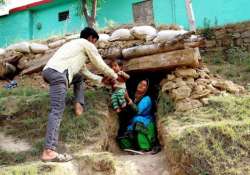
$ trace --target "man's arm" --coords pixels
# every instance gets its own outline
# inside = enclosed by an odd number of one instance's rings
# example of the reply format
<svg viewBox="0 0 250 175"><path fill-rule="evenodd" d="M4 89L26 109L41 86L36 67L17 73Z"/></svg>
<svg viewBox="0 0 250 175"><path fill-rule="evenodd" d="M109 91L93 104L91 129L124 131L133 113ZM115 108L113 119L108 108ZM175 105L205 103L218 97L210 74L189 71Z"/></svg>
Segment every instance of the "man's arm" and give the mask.
<svg viewBox="0 0 250 175"><path fill-rule="evenodd" d="M83 75L88 79L89 79L95 83L97 84L101 84L102 82L102 77L95 74L94 74L87 69L86 64L84 67L83 65L82 71Z"/></svg>
<svg viewBox="0 0 250 175"><path fill-rule="evenodd" d="M106 76L111 77L109 78L117 79L118 77L118 76L104 61L98 52L98 51L94 45L93 44L89 44L89 47L86 47L86 53L90 60L92 64L95 68Z"/></svg>
<svg viewBox="0 0 250 175"><path fill-rule="evenodd" d="M126 73L124 71L120 71L119 73L118 71L118 75L125 79L126 80L130 78L130 76Z"/></svg>

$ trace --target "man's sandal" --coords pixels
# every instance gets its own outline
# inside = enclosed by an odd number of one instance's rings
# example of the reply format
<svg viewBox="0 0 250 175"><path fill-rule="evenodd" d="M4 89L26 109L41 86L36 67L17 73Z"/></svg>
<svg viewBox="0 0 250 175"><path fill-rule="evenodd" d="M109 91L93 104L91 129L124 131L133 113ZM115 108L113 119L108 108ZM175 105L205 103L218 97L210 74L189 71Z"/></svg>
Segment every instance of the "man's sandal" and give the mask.
<svg viewBox="0 0 250 175"><path fill-rule="evenodd" d="M47 160L42 159L42 162L67 162L72 160L73 158L71 155L67 154L58 154L55 158Z"/></svg>

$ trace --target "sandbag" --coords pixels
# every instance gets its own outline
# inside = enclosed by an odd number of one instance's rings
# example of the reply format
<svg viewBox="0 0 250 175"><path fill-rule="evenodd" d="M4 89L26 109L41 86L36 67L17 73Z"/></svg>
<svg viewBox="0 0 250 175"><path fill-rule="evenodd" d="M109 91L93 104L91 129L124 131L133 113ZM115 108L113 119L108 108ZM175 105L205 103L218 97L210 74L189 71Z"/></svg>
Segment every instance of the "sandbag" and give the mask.
<svg viewBox="0 0 250 175"><path fill-rule="evenodd" d="M112 34L109 40L110 41L114 41L121 40L119 41L124 40L130 40L134 38L131 34L129 30L127 29L117 29L119 30L115 30Z"/></svg>
<svg viewBox="0 0 250 175"><path fill-rule="evenodd" d="M108 42L110 38L111 37L107 34L99 34L99 38L98 42Z"/></svg>
<svg viewBox="0 0 250 175"><path fill-rule="evenodd" d="M175 31L177 30L162 30L164 31L160 31L157 35L155 39L152 41L157 42L166 42L174 40L176 37L184 34L188 32L184 30Z"/></svg>
<svg viewBox="0 0 250 175"><path fill-rule="evenodd" d="M6 50L13 50L23 53L30 53L31 52L30 47L30 43L26 42L22 42L18 43L11 45L6 48Z"/></svg>
<svg viewBox="0 0 250 175"><path fill-rule="evenodd" d="M35 43L31 43L30 46L31 51L34 53L38 54L39 53L43 53L50 48L47 46L47 45Z"/></svg>
<svg viewBox="0 0 250 175"><path fill-rule="evenodd" d="M5 49L0 48L0 56L5 54L6 53Z"/></svg>
<svg viewBox="0 0 250 175"><path fill-rule="evenodd" d="M52 49L62 46L66 41L65 39L60 39L62 40L55 41L51 43L48 44L49 48L53 48Z"/></svg>
<svg viewBox="0 0 250 175"><path fill-rule="evenodd" d="M149 41L154 39L155 38L157 34L157 30L154 27L150 26L135 26L137 27L133 27L131 30L131 34L138 39Z"/></svg>
<svg viewBox="0 0 250 175"><path fill-rule="evenodd" d="M80 34L72 34L74 35L70 35L66 37L65 38L65 39L67 42L72 40L79 39L80 38Z"/></svg>

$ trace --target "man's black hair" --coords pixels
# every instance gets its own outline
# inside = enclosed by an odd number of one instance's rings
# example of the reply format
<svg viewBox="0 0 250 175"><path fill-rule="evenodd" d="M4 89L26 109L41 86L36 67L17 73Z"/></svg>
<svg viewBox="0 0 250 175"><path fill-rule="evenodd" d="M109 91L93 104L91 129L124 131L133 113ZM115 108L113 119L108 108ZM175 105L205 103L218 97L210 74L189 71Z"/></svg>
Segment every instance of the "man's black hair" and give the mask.
<svg viewBox="0 0 250 175"><path fill-rule="evenodd" d="M80 38L88 39L89 36L91 36L97 39L98 40L99 39L99 35L98 34L94 29L89 27L85 27L81 32L80 34Z"/></svg>

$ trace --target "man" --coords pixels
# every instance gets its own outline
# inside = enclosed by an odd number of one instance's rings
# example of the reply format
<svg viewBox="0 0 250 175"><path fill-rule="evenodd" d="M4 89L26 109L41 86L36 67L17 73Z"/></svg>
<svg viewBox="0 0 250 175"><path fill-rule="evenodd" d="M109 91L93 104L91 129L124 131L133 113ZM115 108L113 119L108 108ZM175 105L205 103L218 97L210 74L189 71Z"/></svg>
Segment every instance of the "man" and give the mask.
<svg viewBox="0 0 250 175"><path fill-rule="evenodd" d="M72 160L71 156L64 154L64 155L56 153L56 149L58 142L59 129L65 106L66 91L70 84L74 84L74 88L75 104L74 103L75 111L75 115L80 116L84 111L84 104L83 83L83 79L79 73L81 69L83 75L87 78L97 83L102 83L103 78L90 72L86 66L86 61L89 60L95 68L106 76L114 80L118 79L119 80L118 76L112 69L108 67L99 54L98 51L94 45L99 38L97 32L91 28L87 27L81 31L80 39L73 40L65 44L60 48L58 50L48 62L43 71L43 76L45 81L49 83L50 87L49 94L50 92L51 110L48 117L48 121L45 141L45 145L44 150L41 157L42 161L53 161L62 162Z"/></svg>

